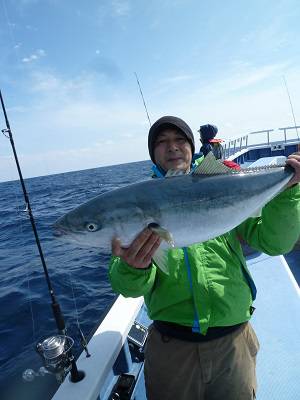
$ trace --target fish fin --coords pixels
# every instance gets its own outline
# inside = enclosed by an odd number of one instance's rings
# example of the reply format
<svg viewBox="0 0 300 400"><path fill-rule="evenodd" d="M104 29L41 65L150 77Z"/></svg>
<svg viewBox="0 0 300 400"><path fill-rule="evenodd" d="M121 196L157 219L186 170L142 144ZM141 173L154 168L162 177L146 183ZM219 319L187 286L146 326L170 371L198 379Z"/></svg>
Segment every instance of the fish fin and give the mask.
<svg viewBox="0 0 300 400"><path fill-rule="evenodd" d="M160 238L168 243L171 247L175 247L175 244L172 235L169 231L164 228L163 228L158 224L153 222L148 224L148 228L157 234Z"/></svg>
<svg viewBox="0 0 300 400"><path fill-rule="evenodd" d="M171 169L169 170L168 170L165 176L165 178L169 178L171 177L185 175L186 173L186 171L182 170L178 169L180 170Z"/></svg>
<svg viewBox="0 0 300 400"><path fill-rule="evenodd" d="M230 173L235 174L238 172L228 167L223 164L222 161L216 159L212 152L209 152L202 162L201 163L192 173L192 175L212 175L225 174Z"/></svg>
<svg viewBox="0 0 300 400"><path fill-rule="evenodd" d="M155 253L152 259L155 263L156 266L163 272L168 275L169 275L168 258L168 250L164 250L160 248L158 248Z"/></svg>

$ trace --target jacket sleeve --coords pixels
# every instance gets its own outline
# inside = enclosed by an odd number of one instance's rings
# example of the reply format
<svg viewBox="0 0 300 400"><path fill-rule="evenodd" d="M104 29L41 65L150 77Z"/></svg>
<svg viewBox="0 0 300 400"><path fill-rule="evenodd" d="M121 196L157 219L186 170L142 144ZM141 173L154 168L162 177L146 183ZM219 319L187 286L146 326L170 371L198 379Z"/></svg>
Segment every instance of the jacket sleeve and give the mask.
<svg viewBox="0 0 300 400"><path fill-rule="evenodd" d="M245 221L236 228L238 235L255 249L270 255L274 255L285 254L292 250L300 235L300 183L283 191L262 208L261 217L250 218Z"/></svg>
<svg viewBox="0 0 300 400"><path fill-rule="evenodd" d="M110 261L109 270L109 277L111 284L113 290L118 293L123 295L125 297L136 297L143 296L152 290L154 284L156 273L156 268L152 263L149 268L145 269L137 269L129 265L118 257L112 256Z"/></svg>

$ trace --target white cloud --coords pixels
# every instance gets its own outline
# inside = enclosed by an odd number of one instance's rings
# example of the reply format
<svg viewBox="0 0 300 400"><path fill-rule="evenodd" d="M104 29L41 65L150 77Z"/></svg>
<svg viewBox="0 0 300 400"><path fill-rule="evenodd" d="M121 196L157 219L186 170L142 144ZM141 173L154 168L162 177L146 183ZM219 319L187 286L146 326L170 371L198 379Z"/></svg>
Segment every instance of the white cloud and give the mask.
<svg viewBox="0 0 300 400"><path fill-rule="evenodd" d="M37 60L42 57L46 56L46 54L45 50L41 49L37 49L36 52L27 57L24 57L22 60L23 63L30 63Z"/></svg>
<svg viewBox="0 0 300 400"><path fill-rule="evenodd" d="M128 1L124 0L112 0L111 4L112 8L113 14L117 16L128 16L130 12L130 5Z"/></svg>
<svg viewBox="0 0 300 400"><path fill-rule="evenodd" d="M101 87L100 93L98 83L92 75L85 74L66 80L50 72L34 71L28 81L28 93L36 100L30 106L26 103L26 113L20 104L12 110L15 130L19 133L17 143L20 150L25 176L41 175L148 159L147 144L148 121L139 97L136 91L128 92L128 88L115 90L114 94L107 95L112 88ZM163 115L176 115L187 121L195 133L196 149L200 147L197 130L201 124L211 122L218 126L220 139L243 135L252 131L293 125L289 102L282 80L282 73L286 75L296 116L300 122L300 74L298 68L291 68L289 63L255 67L246 63L236 62L231 75L215 80L204 82L196 79L167 80L163 91L149 93L146 99L152 122ZM6 170L3 159L0 162L0 179L5 179Z"/></svg>
<svg viewBox="0 0 300 400"><path fill-rule="evenodd" d="M289 103L282 79L283 74L289 77L290 86L296 117L300 123L300 86L299 69L291 67L289 62L278 64L258 66L252 66L246 63L236 63L230 75L214 80L204 82L199 79L182 82L181 86L171 82L158 92L152 94L151 102L155 103L154 99L163 98L163 102L157 102L157 106L152 112L157 118L162 115L177 115L187 121L195 132L203 123L215 123L219 128L219 135L224 138L241 135L252 131L293 125ZM199 137L196 132L196 142Z"/></svg>
<svg viewBox="0 0 300 400"><path fill-rule="evenodd" d="M40 72L35 70L32 74L32 81L31 90L37 92L48 92L50 91L59 89L60 85L60 80L54 75L50 73Z"/></svg>
<svg viewBox="0 0 300 400"><path fill-rule="evenodd" d="M26 25L25 28L30 31L37 31L39 30L35 27L31 25Z"/></svg>
<svg viewBox="0 0 300 400"><path fill-rule="evenodd" d="M178 75L169 77L162 80L161 83L164 84L171 84L179 82L187 81L190 80L195 79L195 76L193 75L181 74L183 75Z"/></svg>
<svg viewBox="0 0 300 400"><path fill-rule="evenodd" d="M126 17L130 16L131 10L130 0L112 0L109 2L99 2L96 13L95 12L97 24L101 26L108 20L114 19L118 21L118 23L122 23L122 22Z"/></svg>
<svg viewBox="0 0 300 400"><path fill-rule="evenodd" d="M259 83L274 77L274 76L278 77L284 72L289 65L289 62L279 64L267 65L261 67L257 67L245 66L247 67L236 71L233 76L218 83L218 90L227 91L236 91L253 86Z"/></svg>
<svg viewBox="0 0 300 400"><path fill-rule="evenodd" d="M130 141L122 139L117 141L107 140L86 147L78 148L71 148L67 150L61 150L32 153L20 153L19 158L24 177L40 176L70 171L86 169L109 165L118 164L148 159L146 135L142 137L137 137ZM12 157L6 156L0 157L0 182L4 180L13 180L18 178L16 169ZM115 154L114 159L111 155Z"/></svg>
<svg viewBox="0 0 300 400"><path fill-rule="evenodd" d="M133 99L125 92L109 98L96 96L98 89L92 76L84 75L66 80L52 73L34 70L31 74L31 79L28 79L28 90L34 100L32 104L26 104L26 114L21 104L10 109L14 124L14 128L23 169L25 177L49 174L72 170L76 170L139 160L147 158L147 134L148 128L143 111L140 106L138 97ZM11 175L7 175L8 169L4 167L5 161L1 159L0 180L4 180L6 175L13 179Z"/></svg>

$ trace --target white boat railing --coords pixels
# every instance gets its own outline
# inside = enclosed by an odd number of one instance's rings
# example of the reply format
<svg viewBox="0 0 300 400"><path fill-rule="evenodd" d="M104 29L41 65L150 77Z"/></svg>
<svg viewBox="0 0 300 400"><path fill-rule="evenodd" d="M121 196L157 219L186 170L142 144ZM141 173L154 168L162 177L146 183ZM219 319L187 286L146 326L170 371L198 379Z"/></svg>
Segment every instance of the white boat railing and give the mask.
<svg viewBox="0 0 300 400"><path fill-rule="evenodd" d="M251 132L247 134L233 138L225 139L223 146L223 157L228 158L232 155L238 152L242 152L243 149L246 149L264 145L268 146L273 145L281 145L294 142L296 143L300 143L300 139L298 133L298 129L300 129L300 126L295 126L289 127L278 128L278 130L270 129L263 130ZM292 133L295 134L291 137L288 137L288 133Z"/></svg>

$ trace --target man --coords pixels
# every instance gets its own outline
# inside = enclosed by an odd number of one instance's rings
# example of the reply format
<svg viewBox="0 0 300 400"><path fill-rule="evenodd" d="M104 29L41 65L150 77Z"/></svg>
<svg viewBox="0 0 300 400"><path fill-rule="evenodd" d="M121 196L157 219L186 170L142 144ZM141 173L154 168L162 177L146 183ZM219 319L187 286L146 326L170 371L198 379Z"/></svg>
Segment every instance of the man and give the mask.
<svg viewBox="0 0 300 400"><path fill-rule="evenodd" d="M249 322L253 311L252 301L255 297L255 285L247 269L240 245L239 237L258 250L274 255L290 251L299 237L300 215L300 153L289 156L288 163L297 171L289 183L288 188L265 206L261 217L249 219L230 232L207 242L196 244L186 248L169 250L168 259L172 271L168 277L156 267L152 258L162 240L148 228L141 232L128 248L123 248L119 240L115 238L112 245L113 255L110 266L110 278L113 289L124 296L137 297L143 295L153 324L150 328L145 355L145 380L148 400L249 400L255 398L256 386L255 366L257 353L259 346L256 336ZM188 125L178 117L161 117L150 129L148 140L149 154L155 166L154 170L157 177L164 176L169 169L182 170L189 173L193 167L194 140L192 132Z"/></svg>

